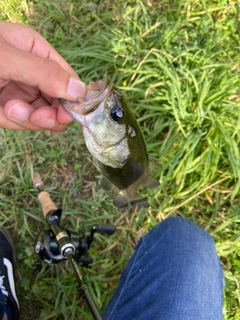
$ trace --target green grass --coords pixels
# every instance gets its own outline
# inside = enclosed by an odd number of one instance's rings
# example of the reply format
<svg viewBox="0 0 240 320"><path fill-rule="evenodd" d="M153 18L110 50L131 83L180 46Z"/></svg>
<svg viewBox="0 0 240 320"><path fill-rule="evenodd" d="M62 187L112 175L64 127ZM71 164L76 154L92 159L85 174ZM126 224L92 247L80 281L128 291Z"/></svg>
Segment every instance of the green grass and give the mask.
<svg viewBox="0 0 240 320"><path fill-rule="evenodd" d="M19 295L23 319L90 319L88 309L78 292L75 279L65 263L52 267L41 264L32 251L37 233L45 226L35 192L32 187L32 173L35 169L42 174L46 187L56 202L64 208L63 223L71 229L80 230L83 224L89 231L93 223L113 223L120 229L111 238L97 235L91 251L94 261L93 267L84 272L91 292L103 310L116 287L120 275L139 238L164 217L177 214L188 218L203 227L213 236L225 273L226 282L224 320L236 320L240 318L240 242L239 223L240 167L239 162L240 108L239 35L240 25L239 20L240 4L236 1L134 1L115 1L59 1L55 3L43 0L29 2L16 0L10 4L5 0L1 2L2 19L28 23L42 33L73 67L85 83L97 80L108 74L123 92L131 105L145 135L149 153L159 159L160 168L157 174L162 184L157 190L147 190L142 193L151 204L151 211L144 210L132 213L120 212L113 207L111 195L104 193L100 185L100 176L93 166L90 154L86 149L80 126L76 123L71 124L63 133L23 133L1 130L0 197L0 223L9 228L15 241L18 254L18 291L25 294Z"/></svg>

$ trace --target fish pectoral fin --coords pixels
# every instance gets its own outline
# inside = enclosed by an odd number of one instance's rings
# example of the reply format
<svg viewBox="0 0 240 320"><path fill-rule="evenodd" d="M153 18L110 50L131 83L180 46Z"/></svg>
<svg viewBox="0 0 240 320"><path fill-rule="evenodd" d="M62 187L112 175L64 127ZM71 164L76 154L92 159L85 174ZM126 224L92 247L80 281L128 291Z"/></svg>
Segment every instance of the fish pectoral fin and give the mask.
<svg viewBox="0 0 240 320"><path fill-rule="evenodd" d="M111 191L114 187L114 186L104 175L101 181L101 184L102 188L106 191ZM99 165L100 162L94 157L93 158L93 163L96 168L100 173L101 171Z"/></svg>
<svg viewBox="0 0 240 320"><path fill-rule="evenodd" d="M93 158L93 164L96 168L99 172L100 170L97 159L94 157Z"/></svg>
<svg viewBox="0 0 240 320"><path fill-rule="evenodd" d="M114 186L107 178L103 177L101 182L102 188L106 191L111 191L114 187Z"/></svg>
<svg viewBox="0 0 240 320"><path fill-rule="evenodd" d="M120 208L125 207L129 205L141 208L148 208L149 206L148 202L143 199L140 195L136 194L136 197L129 197L126 192L122 191L120 191L118 195L115 198L113 202L113 203L115 206Z"/></svg>
<svg viewBox="0 0 240 320"><path fill-rule="evenodd" d="M159 186L160 184L158 180L151 176L148 176L146 180L143 182L142 186L146 188L155 188Z"/></svg>

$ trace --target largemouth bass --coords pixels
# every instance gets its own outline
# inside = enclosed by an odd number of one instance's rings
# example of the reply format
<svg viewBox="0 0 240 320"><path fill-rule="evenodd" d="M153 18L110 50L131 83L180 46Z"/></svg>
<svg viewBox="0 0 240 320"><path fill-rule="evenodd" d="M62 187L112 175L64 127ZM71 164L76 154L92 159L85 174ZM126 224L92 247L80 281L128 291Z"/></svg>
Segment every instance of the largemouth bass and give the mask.
<svg viewBox="0 0 240 320"><path fill-rule="evenodd" d="M93 156L94 165L103 175L102 185L104 189L111 190L113 186L117 187L119 192L113 202L116 207L123 207L129 205L136 205L140 207L147 207L150 205L139 195L138 190L140 186L148 188L158 187L159 183L156 179L151 176L151 173L157 170L158 166L156 159L151 157L147 154L147 150L143 135L138 123L122 94L117 88L112 85L109 76L97 82L90 82L87 88L87 92L85 100L81 100L77 103L72 103L60 98L62 106L83 126L83 132L87 148Z"/></svg>

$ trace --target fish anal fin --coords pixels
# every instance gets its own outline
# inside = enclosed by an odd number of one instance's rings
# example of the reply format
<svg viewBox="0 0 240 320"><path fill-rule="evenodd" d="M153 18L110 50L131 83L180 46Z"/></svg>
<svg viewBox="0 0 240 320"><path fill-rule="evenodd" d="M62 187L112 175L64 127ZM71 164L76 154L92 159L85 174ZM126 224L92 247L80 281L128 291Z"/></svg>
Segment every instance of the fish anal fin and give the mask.
<svg viewBox="0 0 240 320"><path fill-rule="evenodd" d="M146 188L155 188L159 186L160 184L158 180L151 176L148 176L146 180L142 183L142 186Z"/></svg>

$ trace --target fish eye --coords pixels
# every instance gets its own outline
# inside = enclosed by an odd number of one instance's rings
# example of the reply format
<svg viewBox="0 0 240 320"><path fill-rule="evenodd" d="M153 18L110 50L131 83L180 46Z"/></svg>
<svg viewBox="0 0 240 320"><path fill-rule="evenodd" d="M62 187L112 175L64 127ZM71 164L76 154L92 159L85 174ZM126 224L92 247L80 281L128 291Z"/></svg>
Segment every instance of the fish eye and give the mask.
<svg viewBox="0 0 240 320"><path fill-rule="evenodd" d="M110 115L113 120L117 122L120 122L123 118L124 114L123 109L117 106L116 106L112 108L110 112Z"/></svg>

